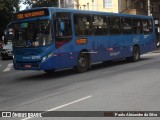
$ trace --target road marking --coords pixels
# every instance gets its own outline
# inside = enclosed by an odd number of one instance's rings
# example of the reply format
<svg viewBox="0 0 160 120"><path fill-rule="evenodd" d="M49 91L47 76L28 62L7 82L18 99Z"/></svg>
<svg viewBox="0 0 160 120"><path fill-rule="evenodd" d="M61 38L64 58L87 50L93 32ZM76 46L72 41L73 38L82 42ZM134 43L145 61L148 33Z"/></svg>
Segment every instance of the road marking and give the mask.
<svg viewBox="0 0 160 120"><path fill-rule="evenodd" d="M64 104L60 106L47 110L46 109L46 113L48 111L54 111L67 106L74 104L78 102L79 102L83 101L92 97L92 95L88 96L87 96L83 98L78 99L74 101L70 102L66 104ZM35 117L29 117L25 118L20 120L28 120L33 118ZM44 111L43 113L45 113Z"/></svg>
<svg viewBox="0 0 160 120"><path fill-rule="evenodd" d="M10 71L13 65L13 63L9 63L7 67L7 68L4 69L3 72L7 72Z"/></svg>
<svg viewBox="0 0 160 120"><path fill-rule="evenodd" d="M48 111L54 111L58 109L62 108L75 103L85 100L92 97L91 95L86 97L85 97L71 102L57 107L47 110Z"/></svg>

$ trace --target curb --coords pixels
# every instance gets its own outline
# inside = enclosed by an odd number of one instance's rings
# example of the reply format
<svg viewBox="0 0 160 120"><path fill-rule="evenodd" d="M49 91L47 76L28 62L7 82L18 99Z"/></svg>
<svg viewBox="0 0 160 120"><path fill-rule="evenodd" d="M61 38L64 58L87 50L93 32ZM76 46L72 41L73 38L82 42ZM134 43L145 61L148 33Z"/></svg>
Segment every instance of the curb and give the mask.
<svg viewBox="0 0 160 120"><path fill-rule="evenodd" d="M160 48L157 48L157 49L152 52L154 53L160 53Z"/></svg>

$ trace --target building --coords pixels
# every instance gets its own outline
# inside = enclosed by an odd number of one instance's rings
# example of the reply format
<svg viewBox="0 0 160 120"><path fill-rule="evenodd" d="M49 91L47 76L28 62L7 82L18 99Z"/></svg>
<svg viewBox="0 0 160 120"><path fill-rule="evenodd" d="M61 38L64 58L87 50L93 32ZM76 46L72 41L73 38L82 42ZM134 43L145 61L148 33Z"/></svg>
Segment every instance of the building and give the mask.
<svg viewBox="0 0 160 120"><path fill-rule="evenodd" d="M120 3L121 9L120 8L121 13L134 14L136 14L147 15L148 11L148 6L147 8L148 4L147 0L119 0L122 2Z"/></svg>
<svg viewBox="0 0 160 120"><path fill-rule="evenodd" d="M84 10L91 10L96 11L113 12L118 13L119 12L118 8L119 10L119 3L118 5L119 1L117 0L79 0L79 9Z"/></svg>
<svg viewBox="0 0 160 120"><path fill-rule="evenodd" d="M121 10L123 13L132 14L140 14L144 15L153 16L155 20L156 31L157 41L158 45L157 43L158 47L160 44L160 0L133 0L135 1L131 0L120 0L121 2Z"/></svg>
<svg viewBox="0 0 160 120"><path fill-rule="evenodd" d="M58 6L64 8L69 8L78 9L78 6L79 0L58 0Z"/></svg>

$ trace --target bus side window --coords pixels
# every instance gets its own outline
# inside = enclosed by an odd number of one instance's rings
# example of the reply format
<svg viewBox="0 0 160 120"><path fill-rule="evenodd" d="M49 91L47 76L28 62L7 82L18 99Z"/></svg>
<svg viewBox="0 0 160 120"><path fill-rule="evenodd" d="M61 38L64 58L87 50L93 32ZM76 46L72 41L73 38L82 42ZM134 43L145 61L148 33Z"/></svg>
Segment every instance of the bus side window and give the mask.
<svg viewBox="0 0 160 120"><path fill-rule="evenodd" d="M109 17L109 33L110 35L121 34L121 30L120 27L121 29L120 21L120 17Z"/></svg>
<svg viewBox="0 0 160 120"><path fill-rule="evenodd" d="M74 14L74 23L75 35L79 35L77 36L82 35L92 35L92 31L91 16L90 15L78 14Z"/></svg>
<svg viewBox="0 0 160 120"><path fill-rule="evenodd" d="M123 18L122 21L122 28L123 34L132 34L132 19L128 18Z"/></svg>
<svg viewBox="0 0 160 120"><path fill-rule="evenodd" d="M56 31L56 35L57 37L68 36L72 36L71 24L71 20L67 19L63 20L64 19L58 19L60 20L56 20L55 27ZM63 24L63 30L62 27L62 22Z"/></svg>
<svg viewBox="0 0 160 120"><path fill-rule="evenodd" d="M145 34L149 34L149 20L148 19L144 19L142 22L143 30L144 35Z"/></svg>
<svg viewBox="0 0 160 120"><path fill-rule="evenodd" d="M54 27L55 31L56 43L56 48L59 48L67 43L72 40L72 33L71 18L71 14L66 12L58 12L54 14L54 20L55 18Z"/></svg>
<svg viewBox="0 0 160 120"><path fill-rule="evenodd" d="M53 17L54 17L55 20L54 25L56 37L71 37L72 35L71 19L71 14L67 12L59 12L55 13Z"/></svg>
<svg viewBox="0 0 160 120"><path fill-rule="evenodd" d="M134 34L142 34L142 20L140 19L133 19L133 24Z"/></svg>
<svg viewBox="0 0 160 120"><path fill-rule="evenodd" d="M93 24L93 29L94 35L108 35L108 29L107 22L107 18L104 16L100 16L96 15L94 16L93 17L93 22L92 20Z"/></svg>
<svg viewBox="0 0 160 120"><path fill-rule="evenodd" d="M153 22L150 18L149 23L149 32L152 33L153 31Z"/></svg>

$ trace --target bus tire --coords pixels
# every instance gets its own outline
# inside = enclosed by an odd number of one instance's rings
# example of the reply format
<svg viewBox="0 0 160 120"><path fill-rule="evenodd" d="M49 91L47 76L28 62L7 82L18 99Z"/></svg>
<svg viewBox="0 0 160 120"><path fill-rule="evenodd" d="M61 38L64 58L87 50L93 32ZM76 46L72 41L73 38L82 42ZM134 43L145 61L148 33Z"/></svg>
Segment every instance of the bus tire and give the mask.
<svg viewBox="0 0 160 120"><path fill-rule="evenodd" d="M140 50L138 46L134 46L133 48L132 57L127 58L127 60L134 62L138 62L140 59Z"/></svg>
<svg viewBox="0 0 160 120"><path fill-rule="evenodd" d="M77 66L76 68L79 73L81 73L86 72L89 66L89 59L87 55L88 54L86 54L82 52L79 54Z"/></svg>

